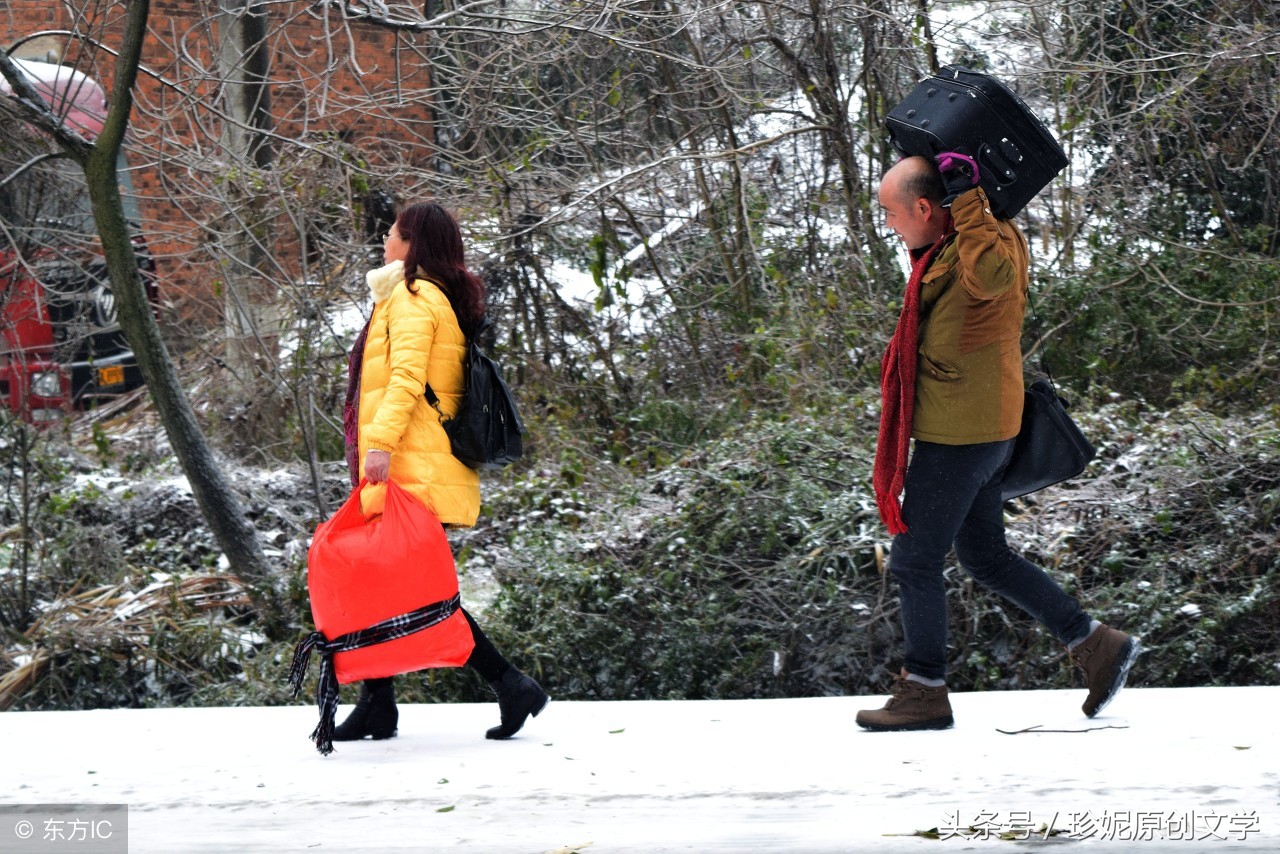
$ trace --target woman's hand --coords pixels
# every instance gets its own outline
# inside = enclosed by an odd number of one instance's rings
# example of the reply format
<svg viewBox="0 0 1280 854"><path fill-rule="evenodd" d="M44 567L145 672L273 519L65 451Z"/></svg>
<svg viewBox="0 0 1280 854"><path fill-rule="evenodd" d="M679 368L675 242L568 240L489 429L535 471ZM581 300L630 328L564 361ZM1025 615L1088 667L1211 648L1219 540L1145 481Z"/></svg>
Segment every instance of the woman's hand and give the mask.
<svg viewBox="0 0 1280 854"><path fill-rule="evenodd" d="M385 482L389 479L389 472L391 456L389 452L373 449L367 452L364 469L365 476L369 483L374 484Z"/></svg>

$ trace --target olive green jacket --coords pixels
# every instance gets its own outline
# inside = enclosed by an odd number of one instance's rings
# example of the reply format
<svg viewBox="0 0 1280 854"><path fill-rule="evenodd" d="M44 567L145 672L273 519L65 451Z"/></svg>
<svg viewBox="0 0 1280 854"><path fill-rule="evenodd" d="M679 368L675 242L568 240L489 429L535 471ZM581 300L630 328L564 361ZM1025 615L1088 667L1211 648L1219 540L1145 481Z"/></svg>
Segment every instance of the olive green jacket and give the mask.
<svg viewBox="0 0 1280 854"><path fill-rule="evenodd" d="M975 444L1009 439L1019 434L1023 401L1023 378L1020 339L1028 287L1029 251L1024 237L1013 221L994 216L984 190L976 188L959 196L951 207L956 233L924 274L921 287L916 390L912 436L918 440L951 445Z"/></svg>

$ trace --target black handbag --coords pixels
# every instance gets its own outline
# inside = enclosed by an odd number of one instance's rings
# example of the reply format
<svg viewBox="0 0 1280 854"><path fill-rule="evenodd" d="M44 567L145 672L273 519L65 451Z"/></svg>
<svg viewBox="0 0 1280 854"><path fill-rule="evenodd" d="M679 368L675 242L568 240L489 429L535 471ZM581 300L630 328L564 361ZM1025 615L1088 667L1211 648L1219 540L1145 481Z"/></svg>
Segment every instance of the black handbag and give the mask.
<svg viewBox="0 0 1280 854"><path fill-rule="evenodd" d="M1048 379L1038 379L1025 389L1021 427L1002 482L1002 499L1007 500L1031 493L1079 475L1096 455L1094 448L1067 412L1068 403L1058 395L1045 351L1041 348L1041 367ZM1037 329L1042 328L1029 290L1027 296Z"/></svg>
<svg viewBox="0 0 1280 854"><path fill-rule="evenodd" d="M1006 500L1030 493L1079 475L1096 455L1094 448L1067 412L1067 404L1057 393L1052 381L1039 379L1026 388L1021 429L1016 439L1013 454L1002 481L1002 498Z"/></svg>

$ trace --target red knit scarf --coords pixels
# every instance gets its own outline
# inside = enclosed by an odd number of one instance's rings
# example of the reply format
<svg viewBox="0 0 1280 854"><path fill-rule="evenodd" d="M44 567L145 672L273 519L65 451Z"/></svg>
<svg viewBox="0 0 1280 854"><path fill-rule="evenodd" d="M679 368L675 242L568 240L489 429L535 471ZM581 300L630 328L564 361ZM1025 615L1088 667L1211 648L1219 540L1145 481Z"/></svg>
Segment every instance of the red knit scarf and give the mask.
<svg viewBox="0 0 1280 854"><path fill-rule="evenodd" d="M897 325L883 357L881 369L881 389L882 407L873 472L873 487L880 516L892 536L907 532L899 500L904 487L912 428L918 355L919 304L923 275L953 233L949 217L943 236L915 259Z"/></svg>

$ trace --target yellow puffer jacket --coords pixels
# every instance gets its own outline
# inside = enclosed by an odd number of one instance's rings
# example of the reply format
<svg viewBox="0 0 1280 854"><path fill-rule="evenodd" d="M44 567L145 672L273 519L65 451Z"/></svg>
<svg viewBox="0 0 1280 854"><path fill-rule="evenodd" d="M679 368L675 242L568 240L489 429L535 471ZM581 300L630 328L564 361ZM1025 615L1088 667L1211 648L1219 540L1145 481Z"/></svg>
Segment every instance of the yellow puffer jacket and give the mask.
<svg viewBox="0 0 1280 854"><path fill-rule="evenodd" d="M394 262L365 275L375 303L363 355L359 402L359 455L362 478L366 453L373 448L391 453L390 478L428 506L445 525L474 526L480 507L479 474L453 456L437 410L426 401L423 388L429 383L446 418L457 411L464 389L463 363L466 340L446 295L433 283L420 278L415 282L416 294L408 291L401 262ZM362 492L362 510L367 517L383 511L385 485L367 485Z"/></svg>

